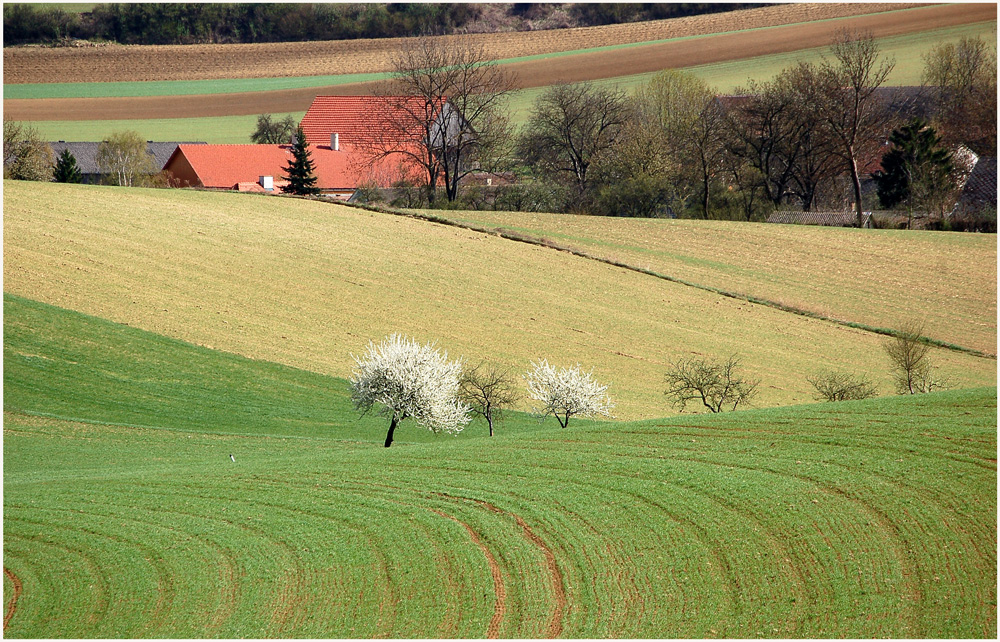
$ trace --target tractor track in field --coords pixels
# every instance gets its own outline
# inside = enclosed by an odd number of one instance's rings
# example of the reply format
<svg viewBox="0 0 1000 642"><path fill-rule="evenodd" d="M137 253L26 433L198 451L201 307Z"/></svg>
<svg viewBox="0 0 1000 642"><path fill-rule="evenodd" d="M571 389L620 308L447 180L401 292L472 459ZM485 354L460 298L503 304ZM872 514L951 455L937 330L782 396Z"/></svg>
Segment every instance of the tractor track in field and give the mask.
<svg viewBox="0 0 1000 642"><path fill-rule="evenodd" d="M3 623L3 630L6 631L12 618L16 611L17 603L23 592L23 584L19 578L8 568L4 566L4 573L11 581L13 585L13 594L7 605Z"/></svg>
<svg viewBox="0 0 1000 642"><path fill-rule="evenodd" d="M464 527L473 542L482 552L487 559L494 585L495 597L494 611L486 635L487 639L499 639L499 630L506 613L506 591L501 570L496 558L482 540L476 531L468 524L451 515L437 509L430 508L431 511L445 518L452 520Z"/></svg>
<svg viewBox="0 0 1000 642"><path fill-rule="evenodd" d="M876 37L886 37L996 19L996 6L987 4L953 4L922 7L916 9L859 15L791 24L786 21L756 26L769 28L765 37L753 25L731 24L725 33L701 34L696 37L660 36L673 40L648 44L636 42L630 47L602 51L577 53L507 63L503 66L517 75L516 87L524 89L549 86L556 83L589 81L734 60L820 47L829 44L844 30L870 33ZM284 90L225 94L118 98L4 99L5 115L15 120L103 120L230 116L304 111L316 95L370 94L376 83L350 83L330 86ZM5 50L5 67L17 69L23 63ZM60 77L53 67L47 78ZM342 69L327 67L325 73ZM236 47L244 45L216 45L220 47Z"/></svg>
<svg viewBox="0 0 1000 642"><path fill-rule="evenodd" d="M553 608L546 627L545 638L556 638L563 632L562 619L568 604L562 573L556 561L555 554L542 538L538 536L521 516L504 510L484 500L454 496L443 493L434 494L452 501L461 501L472 502L489 511L496 514L513 518L521 528L525 538L537 547L541 552L545 560L545 566L551 581L554 598Z"/></svg>

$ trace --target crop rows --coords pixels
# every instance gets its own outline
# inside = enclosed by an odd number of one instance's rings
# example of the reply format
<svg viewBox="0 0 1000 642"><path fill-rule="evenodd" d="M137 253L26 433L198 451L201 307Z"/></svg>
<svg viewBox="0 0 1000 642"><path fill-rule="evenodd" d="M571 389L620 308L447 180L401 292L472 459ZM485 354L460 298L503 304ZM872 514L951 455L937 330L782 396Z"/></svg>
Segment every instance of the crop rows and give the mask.
<svg viewBox="0 0 1000 642"><path fill-rule="evenodd" d="M936 637L990 636L994 632L982 608L995 598L994 564L995 466L986 459L996 443L987 425L994 393L969 393L930 410L934 416L917 422L903 418L916 408L897 399L880 407L888 428L868 425L862 403L841 417L820 409L746 414L741 421L704 420L691 423L603 425L582 430L380 451L376 446L344 452L338 442L279 440L241 456L236 465L203 462L195 475L165 473L79 483L26 484L5 484L5 557L26 588L11 633L83 636L486 637L502 596L499 637L543 637L555 633L576 637ZM29 456L35 440L13 428L4 440ZM148 437L137 430L131 453L137 457ZM68 439L58 423L46 431L46 439ZM969 424L964 413L975 407L988 411ZM490 558L500 569L499 586L490 573ZM46 613L74 613L54 621ZM169 443L182 435L155 436Z"/></svg>

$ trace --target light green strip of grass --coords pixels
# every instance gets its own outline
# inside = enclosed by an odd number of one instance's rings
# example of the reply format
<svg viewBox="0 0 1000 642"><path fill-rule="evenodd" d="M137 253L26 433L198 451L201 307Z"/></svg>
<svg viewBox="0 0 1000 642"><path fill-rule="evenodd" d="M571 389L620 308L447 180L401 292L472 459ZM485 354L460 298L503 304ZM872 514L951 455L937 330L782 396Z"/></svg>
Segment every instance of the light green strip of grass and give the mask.
<svg viewBox="0 0 1000 642"><path fill-rule="evenodd" d="M100 141L117 131L128 130L138 131L145 140L206 142L213 144L250 144L250 135L256 127L256 115L136 120L54 121L39 121L32 124L46 141ZM296 121L301 120L305 111L273 114L277 121L291 115Z"/></svg>

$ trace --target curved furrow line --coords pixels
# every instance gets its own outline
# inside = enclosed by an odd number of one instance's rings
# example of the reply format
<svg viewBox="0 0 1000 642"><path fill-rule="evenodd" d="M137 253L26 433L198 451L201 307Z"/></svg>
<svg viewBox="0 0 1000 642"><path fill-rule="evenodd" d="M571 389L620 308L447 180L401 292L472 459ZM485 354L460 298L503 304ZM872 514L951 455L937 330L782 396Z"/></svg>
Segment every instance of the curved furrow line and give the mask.
<svg viewBox="0 0 1000 642"><path fill-rule="evenodd" d="M140 552L140 557L155 570L157 587L155 592L157 599L152 612L143 627L148 634L158 635L166 621L177 590L174 577L162 555L163 551L150 546L147 542L99 532L93 528L77 527L75 530L92 536L130 545ZM83 512L77 509L47 507L41 510L53 512L70 513L78 517L83 514L100 522L131 523L143 529L156 528L170 537L172 529L149 522L136 519L132 516L136 510L141 510L153 515L171 511L161 508L153 510L135 506L128 506L128 515L111 514L99 512ZM214 547L211 542L202 538L197 538L210 547Z"/></svg>
<svg viewBox="0 0 1000 642"><path fill-rule="evenodd" d="M5 549L10 538L19 539L31 548L31 563L39 563L37 547L40 545L60 551L79 560L90 581L78 584L78 593L82 595L89 594L92 598L92 607L86 615L88 622L100 621L100 615L106 611L109 603L107 583L99 565L87 556L85 552L55 541L55 535L60 531L77 532L61 524L52 524L30 520L10 515L9 506L4 507L4 539ZM35 526L45 529L45 535L26 535L19 533L13 528L17 524ZM62 586L67 586L68 572L62 571L58 578ZM78 619L86 614L77 611L72 615ZM93 589L88 592L83 590L83 585ZM30 561L22 557L21 563Z"/></svg>
<svg viewBox="0 0 1000 642"><path fill-rule="evenodd" d="M554 597L554 602L546 628L546 637L551 638L558 637L562 631L562 619L567 607L567 599L562 574L553 552L542 538L537 535L520 515L506 511L484 500L454 496L446 493L434 493L437 495L453 501L461 501L472 502L496 514L512 517L521 528L524 536L541 551L544 558L547 572L551 579L551 584Z"/></svg>
<svg viewBox="0 0 1000 642"><path fill-rule="evenodd" d="M23 585L20 579L8 567L3 566L4 573L10 580L13 586L13 594L7 604L3 622L3 630L6 631L10 622L14 615L16 610L18 600L23 593Z"/></svg>
<svg viewBox="0 0 1000 642"><path fill-rule="evenodd" d="M456 522L466 530L474 544L480 549L487 560L493 581L495 598L493 614L486 632L486 639L499 639L499 631L506 613L506 590L503 575L495 557L476 532L471 526L455 517L435 508L425 507L429 510L445 518Z"/></svg>
<svg viewBox="0 0 1000 642"><path fill-rule="evenodd" d="M899 526L882 510L877 508L860 497L855 496L838 487L809 476L761 468L744 467L734 464L725 465L752 472L763 472L793 479L815 485L820 489L844 500L857 508L859 513L866 515L887 534L887 541L899 565L903 580L905 597L903 610L911 632L916 636L917 608L924 598L918 583L919 567L915 552L906 546L907 539L902 536ZM677 458L686 461L704 464L703 460L688 458Z"/></svg>
<svg viewBox="0 0 1000 642"><path fill-rule="evenodd" d="M473 542L483 554L490 569L495 594L493 615L486 632L488 638L497 638L506 612L506 588L501 568L496 558L482 540L479 534L468 524L454 516L424 504L405 501L396 497L381 496L380 500L410 509L427 510L457 523L465 529ZM338 480L338 489L354 494L360 498L372 499L372 488L380 488L390 491L395 495L409 495L419 497L424 495L414 495L412 489L380 484L351 483L344 480ZM455 637L459 613L448 609L441 624L443 637ZM439 573L444 582L452 586L451 595L458 595L457 585L452 576L451 565L445 554L435 556L439 563L443 559L448 568ZM311 484L287 482L283 484L304 489ZM424 529L429 541L437 541L433 533Z"/></svg>
<svg viewBox="0 0 1000 642"><path fill-rule="evenodd" d="M158 508L150 513L170 514L215 524L224 524L228 527L252 535L257 539L268 543L267 550L280 551L274 558L276 568L280 569L280 576L275 593L276 604L270 610L269 633L277 637L283 632L288 620L293 612L296 599L302 592L299 585L306 570L299 555L288 543L276 538L263 529L216 515L207 515L167 507L165 500L181 498L205 500L206 494L168 493L153 492L149 487L137 487L148 497L159 497ZM212 546L229 562L220 566L220 581L232 580L232 585L221 584L224 590L220 596L220 607L211 619L221 627L237 609L240 591L236 571L236 554L227 553L221 544L213 541ZM265 504L226 496L225 501L230 504L240 503L255 508ZM187 532L188 536L209 541L197 535ZM268 505L267 508L288 508Z"/></svg>
<svg viewBox="0 0 1000 642"><path fill-rule="evenodd" d="M599 554L606 557L607 563L600 559L594 564L584 545L579 547L580 552L590 563L591 567L604 568L613 575L609 578L618 589L620 601L625 607L622 612L616 609L617 604L612 604L607 609L599 600L595 601L595 620L602 623L607 621L609 628L617 622L633 622L642 621L647 609L647 596L656 594L655 589L651 582L641 582L634 571L633 559L622 551L625 543L618 538L610 538L603 532L587 517L564 503L553 499L553 504L561 511L586 530L596 542L603 542L603 547ZM598 632L601 637L632 637L620 632ZM595 572L590 579L592 588L600 585L602 580ZM632 526L645 525L645 521L632 521ZM600 488L609 493L616 493L618 489ZM587 485L581 482L577 485Z"/></svg>

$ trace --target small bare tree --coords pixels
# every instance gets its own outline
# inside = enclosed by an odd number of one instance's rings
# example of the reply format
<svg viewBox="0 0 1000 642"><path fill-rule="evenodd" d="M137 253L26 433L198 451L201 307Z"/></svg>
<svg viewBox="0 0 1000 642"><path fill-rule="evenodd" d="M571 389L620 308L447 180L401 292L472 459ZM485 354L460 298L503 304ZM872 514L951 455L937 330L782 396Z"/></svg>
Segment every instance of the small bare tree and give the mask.
<svg viewBox="0 0 1000 642"><path fill-rule="evenodd" d="M532 362L532 369L525 376L530 397L542 403L535 411L543 417L552 414L563 428L567 427L570 417L577 415L592 417L599 415L610 417L614 405L606 393L608 386L599 384L590 373L583 372L580 365L558 369L548 364L545 359L537 363Z"/></svg>
<svg viewBox="0 0 1000 642"><path fill-rule="evenodd" d="M905 323L894 336L883 344L883 348L890 360L898 394L914 394L930 392L944 387L944 383L932 376L932 364L929 356L930 346L923 337L924 325L913 322Z"/></svg>
<svg viewBox="0 0 1000 642"><path fill-rule="evenodd" d="M708 359L698 358L681 359L670 363L670 368L665 376L667 387L665 393L679 410L683 411L688 401L699 401L712 412L716 413L728 410L735 411L739 405L748 405L757 393L759 381L746 378L739 374L740 360L736 355L732 355L725 362L719 363Z"/></svg>
<svg viewBox="0 0 1000 642"><path fill-rule="evenodd" d="M831 402L851 400L860 400L878 396L878 390L865 375L853 375L848 373L828 371L819 373L811 377L807 377L807 381L816 389L815 399Z"/></svg>
<svg viewBox="0 0 1000 642"><path fill-rule="evenodd" d="M469 422L468 409L457 397L462 366L461 361L450 361L430 344L423 346L401 335L393 334L378 344L370 343L363 358L354 357L357 367L351 379L352 400L356 409L365 414L376 405L381 406L379 413L391 419L384 446L390 447L398 422L411 417L420 425L435 433L444 432L456 434Z"/></svg>
<svg viewBox="0 0 1000 642"><path fill-rule="evenodd" d="M520 400L521 394L515 387L514 380L509 370L495 364L481 363L464 372L460 380L459 399L470 407L472 412L483 417L488 423L490 437L494 435L494 420L501 421L506 411Z"/></svg>

